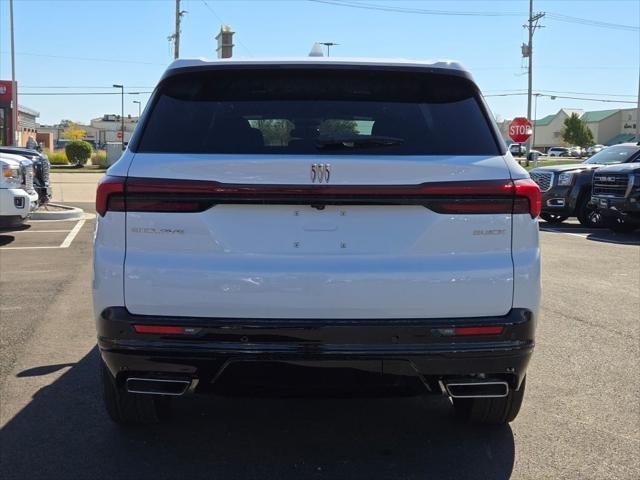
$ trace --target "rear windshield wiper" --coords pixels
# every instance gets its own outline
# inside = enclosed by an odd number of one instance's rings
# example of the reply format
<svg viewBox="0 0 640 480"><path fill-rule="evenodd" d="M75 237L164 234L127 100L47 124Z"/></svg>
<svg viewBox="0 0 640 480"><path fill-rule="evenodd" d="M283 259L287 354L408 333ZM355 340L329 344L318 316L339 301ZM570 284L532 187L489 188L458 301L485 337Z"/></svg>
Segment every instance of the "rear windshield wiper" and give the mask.
<svg viewBox="0 0 640 480"><path fill-rule="evenodd" d="M316 148L321 149L350 149L376 147L382 147L398 145L403 143L405 139L397 137L381 136L357 135L350 135L352 136L318 137L316 140Z"/></svg>

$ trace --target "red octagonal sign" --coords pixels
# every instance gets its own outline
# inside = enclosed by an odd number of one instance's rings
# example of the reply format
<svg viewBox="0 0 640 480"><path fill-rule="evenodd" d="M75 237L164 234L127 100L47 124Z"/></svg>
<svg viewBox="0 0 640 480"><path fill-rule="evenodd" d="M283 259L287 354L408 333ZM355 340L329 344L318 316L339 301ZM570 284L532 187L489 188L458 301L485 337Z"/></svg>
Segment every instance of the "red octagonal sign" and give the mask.
<svg viewBox="0 0 640 480"><path fill-rule="evenodd" d="M531 135L532 131L532 124L527 118L523 117L517 117L510 122L508 132L510 137L514 142L519 143L523 143L527 141Z"/></svg>

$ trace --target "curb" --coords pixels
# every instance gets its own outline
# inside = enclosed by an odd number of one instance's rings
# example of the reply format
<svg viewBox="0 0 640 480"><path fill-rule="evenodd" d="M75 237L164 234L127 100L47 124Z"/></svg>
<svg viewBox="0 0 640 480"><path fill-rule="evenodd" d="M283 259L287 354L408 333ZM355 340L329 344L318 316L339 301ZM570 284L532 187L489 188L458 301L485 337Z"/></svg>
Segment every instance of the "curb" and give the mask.
<svg viewBox="0 0 640 480"><path fill-rule="evenodd" d="M60 220L79 219L84 218L85 213L82 209L53 203L50 203L51 206L64 209L64 211L53 211L39 210L32 213L30 217L31 220Z"/></svg>

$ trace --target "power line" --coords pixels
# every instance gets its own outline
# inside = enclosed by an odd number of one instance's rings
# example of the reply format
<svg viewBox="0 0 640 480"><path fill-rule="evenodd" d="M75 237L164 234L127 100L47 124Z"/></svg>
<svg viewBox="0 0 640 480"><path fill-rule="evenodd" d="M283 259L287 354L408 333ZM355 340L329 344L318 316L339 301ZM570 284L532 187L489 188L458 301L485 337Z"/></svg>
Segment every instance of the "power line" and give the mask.
<svg viewBox="0 0 640 480"><path fill-rule="evenodd" d="M43 54L27 52L16 52L16 55L25 56L31 56L49 58L68 59L72 60L91 61L113 63L139 64L146 65L153 65L166 66L166 63L157 63L141 61L130 60L112 59L105 58L83 57L67 56L59 55ZM0 53L5 54L10 53L5 51L0 51Z"/></svg>
<svg viewBox="0 0 640 480"><path fill-rule="evenodd" d="M100 95L121 95L121 92L28 92L24 93L24 92L19 95L24 96L86 96L93 95L91 96ZM130 91L123 93L126 95L151 94L151 91Z"/></svg>
<svg viewBox="0 0 640 480"><path fill-rule="evenodd" d="M546 94L537 93L533 93L534 97L536 95L544 97L552 97L562 99L569 99L585 101L592 101L608 103L616 103L635 104L635 101L622 100L606 99L592 98L580 97L566 96ZM490 97L499 97L518 96L527 95L527 92L514 92L512 93L492 94L484 95L485 98Z"/></svg>
<svg viewBox="0 0 640 480"><path fill-rule="evenodd" d="M522 16L522 13L510 11L505 12L485 11L455 11L424 9L386 5L372 4L361 2L356 2L349 0L307 0L311 2L330 5L368 10L374 10L388 12L430 15L453 16L498 17L507 17ZM640 31L640 27L631 25L620 24L582 18L548 12L546 12L548 18L554 20L567 23L572 23L619 30L634 31Z"/></svg>
<svg viewBox="0 0 640 480"><path fill-rule="evenodd" d="M378 5L359 2L336 0L307 0L316 3L370 10L374 10L390 12L422 14L429 15L458 16L486 16L490 17L507 16L521 16L520 12L501 12L479 11L451 11L402 7L396 7L388 5Z"/></svg>

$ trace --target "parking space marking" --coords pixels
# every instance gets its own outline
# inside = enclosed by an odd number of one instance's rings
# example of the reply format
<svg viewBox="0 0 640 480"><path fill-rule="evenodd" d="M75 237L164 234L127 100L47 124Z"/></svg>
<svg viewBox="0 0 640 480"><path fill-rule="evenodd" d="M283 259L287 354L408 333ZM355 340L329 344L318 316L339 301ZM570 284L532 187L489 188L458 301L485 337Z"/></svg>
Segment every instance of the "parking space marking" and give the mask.
<svg viewBox="0 0 640 480"><path fill-rule="evenodd" d="M60 245L56 246L37 246L11 247L0 247L0 250L24 250L47 249L65 249L69 247L85 223L87 218L84 218L78 221L75 226L70 230L64 230L54 231L57 233L68 233L67 235ZM40 233L45 231L35 231L29 232L27 229L26 231L12 232L11 235L15 233Z"/></svg>
<svg viewBox="0 0 640 480"><path fill-rule="evenodd" d="M62 243L60 244L59 248L68 248L71 244L82 227L85 223L86 221L87 220L83 219L77 223L69 233Z"/></svg>
<svg viewBox="0 0 640 480"><path fill-rule="evenodd" d="M547 228L539 230L542 232L552 232L561 233L563 234L575 236L581 238L585 238L590 234L577 233L569 232L557 229L547 227Z"/></svg>
<svg viewBox="0 0 640 480"><path fill-rule="evenodd" d="M0 232L1 233L9 233L12 235L16 234L29 233L67 233L71 231L67 229L65 230L23 230L7 232Z"/></svg>

